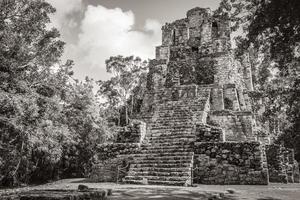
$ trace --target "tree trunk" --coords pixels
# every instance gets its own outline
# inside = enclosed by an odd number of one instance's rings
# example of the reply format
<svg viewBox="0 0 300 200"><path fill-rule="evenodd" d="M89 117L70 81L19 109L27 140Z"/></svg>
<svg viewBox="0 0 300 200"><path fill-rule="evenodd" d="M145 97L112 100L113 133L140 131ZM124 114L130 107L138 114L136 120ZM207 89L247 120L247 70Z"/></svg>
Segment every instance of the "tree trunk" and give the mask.
<svg viewBox="0 0 300 200"><path fill-rule="evenodd" d="M20 153L20 157L17 165L15 169L12 174L13 182L12 184L15 186L18 182L17 175L17 173L20 167L23 157L24 141L22 141Z"/></svg>
<svg viewBox="0 0 300 200"><path fill-rule="evenodd" d="M126 125L128 125L128 108L126 104L125 106L125 115Z"/></svg>
<svg viewBox="0 0 300 200"><path fill-rule="evenodd" d="M119 113L118 120L118 124L116 125L120 126L121 118L121 112L119 107L118 109L118 115Z"/></svg>
<svg viewBox="0 0 300 200"><path fill-rule="evenodd" d="M133 114L133 95L131 98L131 118Z"/></svg>

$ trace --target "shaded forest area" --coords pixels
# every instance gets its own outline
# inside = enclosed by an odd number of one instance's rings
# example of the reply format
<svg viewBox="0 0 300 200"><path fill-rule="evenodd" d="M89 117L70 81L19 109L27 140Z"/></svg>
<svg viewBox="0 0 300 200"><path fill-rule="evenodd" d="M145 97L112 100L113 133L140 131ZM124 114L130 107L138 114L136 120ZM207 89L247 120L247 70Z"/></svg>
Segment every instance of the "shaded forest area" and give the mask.
<svg viewBox="0 0 300 200"><path fill-rule="evenodd" d="M133 56L129 57L117 56L108 58L106 62L107 71L112 75L108 81L97 81L87 78L83 81L77 80L73 77L72 67L74 63L70 60L63 64L61 59L64 49L64 43L60 39L60 34L56 28L48 29L50 21L49 15L54 13L56 9L43 0L26 1L22 0L0 0L0 181L0 185L8 187L45 182L62 178L85 177L89 175L96 151L96 146L104 142L113 140L117 126L123 126L129 123L131 119L139 110L141 100L146 89L148 62ZM232 24L232 31L244 32L236 38L236 46L234 50L237 58L246 52L250 53L255 89L254 97L262 99L264 111L259 120L266 122L273 119L280 122L281 134L276 136L278 144L284 142L287 147L296 148L296 159L300 161L300 8L300 2L296 0L223 0L215 13L231 20Z"/></svg>

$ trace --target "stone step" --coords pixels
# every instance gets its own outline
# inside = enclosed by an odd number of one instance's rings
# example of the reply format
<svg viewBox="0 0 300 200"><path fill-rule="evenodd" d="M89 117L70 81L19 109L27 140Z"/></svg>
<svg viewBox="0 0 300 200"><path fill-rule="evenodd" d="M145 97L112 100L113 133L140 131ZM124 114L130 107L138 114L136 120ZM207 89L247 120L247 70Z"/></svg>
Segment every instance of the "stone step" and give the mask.
<svg viewBox="0 0 300 200"><path fill-rule="evenodd" d="M167 135L182 135L184 137L186 135L195 135L194 132L196 132L192 129L178 130L162 129L156 129L154 130L150 130L147 135L148 136L152 134Z"/></svg>
<svg viewBox="0 0 300 200"><path fill-rule="evenodd" d="M159 110L156 112L157 116L161 116L167 118L167 119L169 118L171 119L173 117L183 118L184 120L184 118L188 119L190 118L192 113L191 112L188 108L188 110L184 110L178 111L171 109L173 110Z"/></svg>
<svg viewBox="0 0 300 200"><path fill-rule="evenodd" d="M202 103L207 101L208 99L207 97L203 96L204 97L200 97L194 100L188 100L172 101L168 102L158 105L158 107L163 109L178 108L187 108L194 105L198 105Z"/></svg>
<svg viewBox="0 0 300 200"><path fill-rule="evenodd" d="M178 138L168 138L154 137L150 137L152 138L147 138L147 142L152 144L159 143L165 143L169 142L167 143L180 142L194 142L195 140L195 138L194 137Z"/></svg>
<svg viewBox="0 0 300 200"><path fill-rule="evenodd" d="M148 126L148 127L152 129L155 128L159 128L161 127L165 129L185 129L194 127L194 123L190 122L192 123L181 122L183 123L154 123Z"/></svg>
<svg viewBox="0 0 300 200"><path fill-rule="evenodd" d="M156 121L152 121L149 125L149 127L155 126L163 124L171 124L176 126L180 126L184 125L184 127L187 126L194 125L194 123L191 119L189 120L176 120L178 121L174 120L166 121L162 119L157 119Z"/></svg>
<svg viewBox="0 0 300 200"><path fill-rule="evenodd" d="M192 114L191 112L187 113L183 112L182 113L166 112L158 112L156 116L158 116L160 117L156 119L159 120L159 119L174 120L188 120L192 119Z"/></svg>
<svg viewBox="0 0 300 200"><path fill-rule="evenodd" d="M153 133L164 133L168 132L177 133L187 133L185 132L192 133L190 132L195 130L191 127L187 128L182 128L176 127L178 128L168 127L162 127L164 126L150 129L150 132Z"/></svg>
<svg viewBox="0 0 300 200"><path fill-rule="evenodd" d="M185 129L172 129L168 128L170 129L166 128L158 128L156 129L152 129L149 131L150 133L159 134L178 134L182 133L182 135L191 135L192 132L196 132L191 128Z"/></svg>
<svg viewBox="0 0 300 200"><path fill-rule="evenodd" d="M190 150L190 148L182 148L166 149L162 148L158 149L152 149L148 148L150 149L141 149L140 152L143 153L155 153L155 154L159 153L163 154L168 153L175 153L173 154L182 153Z"/></svg>
<svg viewBox="0 0 300 200"><path fill-rule="evenodd" d="M207 96L202 98L198 98L193 101L187 101L169 102L159 105L158 107L160 111L167 110L186 110L191 107L196 106L202 105L206 103L208 100Z"/></svg>
<svg viewBox="0 0 300 200"><path fill-rule="evenodd" d="M133 164L154 164L152 163L157 164L176 164L174 165L181 164L190 163L192 158L190 157L186 157L188 158L176 159L177 160L173 159L160 159L162 160L156 159L136 159L131 162Z"/></svg>
<svg viewBox="0 0 300 200"><path fill-rule="evenodd" d="M181 149L185 149L185 150L193 147L191 146L193 145L187 144L181 144L179 145L160 146L156 146L152 145L146 146L142 145L144 146L141 146L141 150L154 150L152 149L164 150L168 151L169 150Z"/></svg>
<svg viewBox="0 0 300 200"><path fill-rule="evenodd" d="M186 141L188 142L175 142L171 143L167 142L163 143L143 143L141 147L159 147L157 148L161 147L176 146L180 146L184 145L182 146L189 145L193 145L193 143Z"/></svg>
<svg viewBox="0 0 300 200"><path fill-rule="evenodd" d="M191 138L195 137L195 135L190 133L192 132L191 131L189 132L175 132L165 131L163 134L162 131L158 132L150 133L145 137L148 138L160 138L160 137L164 139L167 138L171 139L174 138Z"/></svg>
<svg viewBox="0 0 300 200"><path fill-rule="evenodd" d="M174 176L182 177L186 176L187 178L190 174L188 169L184 172L168 172L170 171L166 172L152 171L142 171L138 172L130 171L128 174L128 176L157 176L162 177L171 176L175 177Z"/></svg>
<svg viewBox="0 0 300 200"><path fill-rule="evenodd" d="M189 160L187 159L191 160L192 158L192 154L188 155L177 155L179 156L175 155L176 156L172 155L164 155L156 156L158 155L153 156L150 154L141 154L138 156L134 155L134 158L136 161L141 160L147 161L150 160L158 161L163 160L170 160L170 162L174 160L175 161L176 161L180 162L184 160Z"/></svg>
<svg viewBox="0 0 300 200"><path fill-rule="evenodd" d="M186 139L195 138L196 136L192 134L188 133L181 133L183 134L176 133L172 134L172 132L170 135L170 132L165 133L167 134L158 134L154 133L154 134L147 135L145 139L149 139L154 140L158 138L161 139Z"/></svg>
<svg viewBox="0 0 300 200"><path fill-rule="evenodd" d="M186 168L191 167L191 160L190 160L183 163L150 163L132 164L129 166L133 169L138 169L134 171L162 171L166 172L169 171L173 171L170 169L182 168ZM165 171L163 170L158 170L161 169L165 169ZM176 172L178 172L177 170Z"/></svg>
<svg viewBox="0 0 300 200"><path fill-rule="evenodd" d="M158 108L161 108L159 109L160 111L167 110L184 110L181 108L186 108L188 109L189 107L190 106L185 103L192 103L192 101L187 102L181 101L177 101L179 102L171 101L173 102L168 102L158 105Z"/></svg>
<svg viewBox="0 0 300 200"><path fill-rule="evenodd" d="M168 112L158 112L156 116L160 117L157 119L175 120L173 119L184 120L190 120L192 117L192 113L190 112L188 113L184 112L180 113Z"/></svg>
<svg viewBox="0 0 300 200"><path fill-rule="evenodd" d="M190 177L188 176L150 176L144 175L146 176L127 176L126 175L125 180L142 180L144 178L148 179L148 183L151 179L151 181L157 180L162 181L184 181L188 179Z"/></svg>
<svg viewBox="0 0 300 200"><path fill-rule="evenodd" d="M195 126L192 124L188 124L184 123L180 124L176 124L170 123L172 124L160 123L162 124L157 124L149 126L150 130L162 130L179 131L184 131L190 129L191 129Z"/></svg>
<svg viewBox="0 0 300 200"><path fill-rule="evenodd" d="M191 123L192 119L176 119L164 120L164 118L160 118L155 121L151 123L150 122L150 126L152 125L164 123L173 123L180 124L184 123L193 124Z"/></svg>
<svg viewBox="0 0 300 200"><path fill-rule="evenodd" d="M156 114L161 115L168 115L172 116L176 115L182 117L180 116L188 117L191 113L190 108L186 107L188 108L184 109L177 110L173 108L168 109L166 110L162 109L158 109L156 112Z"/></svg>
<svg viewBox="0 0 300 200"><path fill-rule="evenodd" d="M180 130L184 131L186 129L190 129L194 127L195 125L194 123L182 122L178 123L156 123L148 126L152 131L152 129L154 130L162 128L163 129L176 130Z"/></svg>
<svg viewBox="0 0 300 200"><path fill-rule="evenodd" d="M147 139L153 140L158 139L164 140L165 139L189 139L193 138L192 139L196 138L196 136L192 134L179 135L179 134L159 135L154 135L150 134L152 135L147 136Z"/></svg>
<svg viewBox="0 0 300 200"><path fill-rule="evenodd" d="M144 153L134 154L132 155L136 158L143 157L151 158L166 157L175 157L188 156L192 156L193 154L193 152L181 152L171 153L163 152L161 153Z"/></svg>
<svg viewBox="0 0 300 200"><path fill-rule="evenodd" d="M186 167L185 166L183 167L161 167L157 166L159 167L131 167L130 171L140 172L141 171L150 171L167 172L185 172L190 170L190 166Z"/></svg>
<svg viewBox="0 0 300 200"><path fill-rule="evenodd" d="M187 130L183 131L179 130L174 130L170 131L166 130L162 131L158 130L151 130L151 133L150 131L149 136L173 136L175 135L184 137L187 136L189 137L190 135L194 135L196 134L192 134L192 130Z"/></svg>
<svg viewBox="0 0 300 200"><path fill-rule="evenodd" d="M182 118L180 117L186 118L191 117L192 111L191 113L191 108L178 108L182 110L178 111L180 110L176 110L176 108L172 108L172 109L165 110L161 109L157 110L156 113L157 116L170 117L176 116L177 117Z"/></svg>
<svg viewBox="0 0 300 200"><path fill-rule="evenodd" d="M195 132L192 128L183 129L179 129L165 128L159 128L155 129L152 129L148 132L153 133L162 133L160 134L167 133L175 133L180 134L178 133L183 133L187 134L185 133L191 134L192 131Z"/></svg>
<svg viewBox="0 0 300 200"><path fill-rule="evenodd" d="M181 186L185 186L186 181L161 181L153 180L149 180L148 179L147 184L152 185L164 185ZM146 184L141 181L143 180L136 180L128 179L123 181L128 184Z"/></svg>
<svg viewBox="0 0 300 200"><path fill-rule="evenodd" d="M160 126L151 126L150 129L151 131L155 131L159 130L164 131L178 131L176 132L181 131L191 131L193 130L193 126L180 126L172 125L168 126L168 125L163 126L159 125Z"/></svg>

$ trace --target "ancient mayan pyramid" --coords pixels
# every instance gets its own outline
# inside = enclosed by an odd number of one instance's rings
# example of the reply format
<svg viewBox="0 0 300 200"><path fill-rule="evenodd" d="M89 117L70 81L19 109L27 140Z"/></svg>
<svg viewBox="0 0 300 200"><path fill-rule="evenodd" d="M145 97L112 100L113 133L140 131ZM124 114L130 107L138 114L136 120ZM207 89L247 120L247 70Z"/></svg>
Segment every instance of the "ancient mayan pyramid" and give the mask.
<svg viewBox="0 0 300 200"><path fill-rule="evenodd" d="M196 8L187 11L187 17L174 22L165 24L162 28L162 45L156 48L156 58L150 62L150 68L147 80L147 89L138 118L132 125L120 131L120 136L117 143L101 145L100 149L101 153L99 164L95 166L92 177L98 179L105 174L108 179L115 180L115 176L120 176L120 171L116 167L119 160L131 157L130 165L124 175L123 181L127 183L144 184L189 185L194 183L211 184L268 184L270 179L276 182L299 182L299 171L297 163L293 157L293 150L270 144L270 139L266 136L260 136L257 131L258 126L255 119L255 115L252 111L252 103L250 95L253 90L251 66L246 55L240 60L235 59L232 53L229 22L225 19L213 15L210 9Z"/></svg>

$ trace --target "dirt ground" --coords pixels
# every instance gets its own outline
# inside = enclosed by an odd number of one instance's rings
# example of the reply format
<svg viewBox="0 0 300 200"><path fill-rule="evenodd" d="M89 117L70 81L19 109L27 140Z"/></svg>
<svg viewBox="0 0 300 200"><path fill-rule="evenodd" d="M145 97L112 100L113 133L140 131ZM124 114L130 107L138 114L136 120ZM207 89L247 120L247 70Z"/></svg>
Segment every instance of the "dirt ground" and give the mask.
<svg viewBox="0 0 300 200"><path fill-rule="evenodd" d="M208 200L206 199L213 200L217 199L224 200L300 200L300 184L271 184L267 186L231 185L197 185L194 187L181 187L163 186L141 185L126 185L110 183L88 183L83 179L68 179L33 187L18 189L20 190L43 189L77 189L79 184L84 184L91 188L112 189L112 196L109 197L109 200ZM6 192L10 192L13 190L0 190L0 194Z"/></svg>

